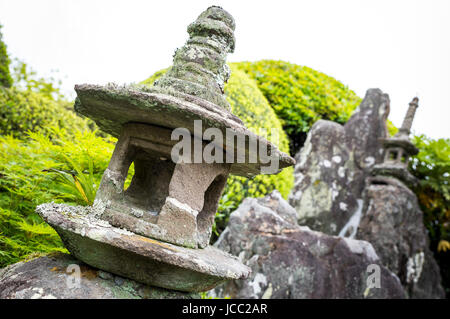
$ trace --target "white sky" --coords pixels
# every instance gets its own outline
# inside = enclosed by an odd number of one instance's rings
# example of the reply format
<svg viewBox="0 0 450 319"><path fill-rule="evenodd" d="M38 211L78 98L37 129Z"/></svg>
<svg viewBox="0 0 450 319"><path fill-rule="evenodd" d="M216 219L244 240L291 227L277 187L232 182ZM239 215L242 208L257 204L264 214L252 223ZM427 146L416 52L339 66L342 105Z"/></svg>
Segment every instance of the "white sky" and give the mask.
<svg viewBox="0 0 450 319"><path fill-rule="evenodd" d="M399 0L353 1L320 0L308 1L243 1L203 1L75 0L0 0L0 23L4 25L3 34L11 55L25 61L42 76L51 75L50 70L58 70L65 91L73 95L73 86L78 83L137 82L146 78L156 71L171 65L173 52L187 41L186 27L205 9L212 4L221 6L233 15L236 21L236 51L228 57L229 61L254 61L262 59L280 59L319 70L342 81L362 97L368 88L378 87L391 96L391 118L395 125L400 126L409 102L417 94L419 98L419 107L413 128L416 133L424 133L432 138L450 137L450 0L403 1Z"/></svg>

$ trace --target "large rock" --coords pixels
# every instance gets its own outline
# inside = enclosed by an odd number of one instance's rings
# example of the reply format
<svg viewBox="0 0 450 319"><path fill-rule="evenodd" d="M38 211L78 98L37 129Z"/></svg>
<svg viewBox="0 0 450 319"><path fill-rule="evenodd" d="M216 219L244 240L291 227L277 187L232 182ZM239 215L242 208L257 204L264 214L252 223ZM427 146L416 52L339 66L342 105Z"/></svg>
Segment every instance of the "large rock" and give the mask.
<svg viewBox="0 0 450 319"><path fill-rule="evenodd" d="M296 209L299 224L308 226L315 230L329 234L354 237L361 214L362 202L362 196L365 180L373 166L382 161L384 152L379 139L387 136L386 120L389 113L389 97L378 89L369 89L361 104L347 123L343 126L333 122L320 120L314 124L310 131L303 147L296 156L295 177L295 185L289 197L290 204Z"/></svg>
<svg viewBox="0 0 450 319"><path fill-rule="evenodd" d="M33 259L29 261L16 263L0 270L0 299L119 299L135 299L150 298L154 299L169 298L189 298L198 297L198 295L167 290L148 286L92 268L68 255L59 253ZM79 269L80 281L76 281L77 269Z"/></svg>
<svg viewBox="0 0 450 319"><path fill-rule="evenodd" d="M313 126L301 151L296 155L297 163L295 167L295 185L288 199L297 211L298 223L331 235L365 240L372 243L384 266L399 276L410 298L433 298L442 296L439 270L428 247L427 234L422 221L422 215L415 196L405 185L393 178L384 178L388 183L383 182L383 177L376 182L372 175L383 173L378 167L383 167L384 153L383 141L387 136L386 120L389 112L389 98L378 89L370 89L367 93L359 108L344 126L328 121L319 121ZM409 175L405 168L399 167L397 177Z"/></svg>
<svg viewBox="0 0 450 319"><path fill-rule="evenodd" d="M399 277L410 298L444 298L444 291L441 285L440 270L429 248L427 233L422 221L423 216L414 193L402 183L392 178L384 178L383 184L378 177L378 183L368 185L364 202L364 214L361 220L356 237L371 242L380 258L382 263Z"/></svg>
<svg viewBox="0 0 450 319"><path fill-rule="evenodd" d="M295 211L276 191L262 199L246 198L238 209L231 214L228 226L217 241L216 246L239 257L242 261L252 268L252 274L249 279L229 282L215 288L209 295L236 298L404 298L405 294L398 278L384 267L380 265L380 261L370 243L363 241L326 235L297 225ZM381 288L369 287L375 267L380 276Z"/></svg>

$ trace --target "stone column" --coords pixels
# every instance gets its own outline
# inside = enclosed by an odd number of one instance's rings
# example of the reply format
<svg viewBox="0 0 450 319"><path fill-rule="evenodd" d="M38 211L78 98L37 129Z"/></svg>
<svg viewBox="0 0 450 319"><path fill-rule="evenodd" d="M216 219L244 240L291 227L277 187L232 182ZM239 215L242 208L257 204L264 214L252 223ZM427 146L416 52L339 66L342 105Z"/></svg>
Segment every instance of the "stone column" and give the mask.
<svg viewBox="0 0 450 319"><path fill-rule="evenodd" d="M411 134L410 133L416 110L418 107L418 98L416 97L409 103L409 107L404 119L403 123L399 131L399 133L407 135Z"/></svg>

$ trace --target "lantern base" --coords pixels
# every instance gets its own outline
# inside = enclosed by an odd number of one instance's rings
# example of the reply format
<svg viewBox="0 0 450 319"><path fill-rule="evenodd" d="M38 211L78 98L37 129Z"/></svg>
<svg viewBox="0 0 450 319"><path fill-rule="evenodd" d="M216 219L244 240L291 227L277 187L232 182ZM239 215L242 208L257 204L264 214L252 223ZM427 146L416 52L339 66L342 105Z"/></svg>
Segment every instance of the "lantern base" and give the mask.
<svg viewBox="0 0 450 319"><path fill-rule="evenodd" d="M141 236L126 230L111 226L108 222L98 219L95 207L84 207L50 203L39 205L36 210L39 215L57 231L66 247L75 257L89 265L117 275L129 278L145 284L179 291L194 292L207 291L227 280L247 278L251 272L250 268L240 263L237 258L216 248L209 246L203 249L194 249L182 247Z"/></svg>

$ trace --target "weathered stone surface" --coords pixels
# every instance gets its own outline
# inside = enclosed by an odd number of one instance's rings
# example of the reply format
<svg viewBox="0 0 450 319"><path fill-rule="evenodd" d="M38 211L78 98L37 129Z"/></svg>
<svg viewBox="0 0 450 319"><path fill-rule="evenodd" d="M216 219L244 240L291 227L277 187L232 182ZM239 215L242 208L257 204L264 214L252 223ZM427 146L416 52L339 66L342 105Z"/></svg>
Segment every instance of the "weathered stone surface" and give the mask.
<svg viewBox="0 0 450 319"><path fill-rule="evenodd" d="M301 227L294 223L293 208L275 192L263 199L248 198L231 214L228 226L217 241L216 246L235 255L252 268L252 276L246 280L227 282L208 293L214 296L237 298L404 298L405 294L398 278L383 266L370 243L353 239L336 237L313 231L306 227ZM366 283L376 266L380 264L381 288L369 288Z"/></svg>
<svg viewBox="0 0 450 319"><path fill-rule="evenodd" d="M160 79L156 81L154 87L150 90L161 93L165 93L182 98L191 95L200 97L228 110L230 106L224 95L224 83L228 81L231 72L226 62L227 53L234 51L235 43L234 32L235 26L235 22L232 16L220 7L216 6L211 6L206 10L188 27L188 31L190 38L186 44L175 52L174 60L174 64Z"/></svg>
<svg viewBox="0 0 450 319"><path fill-rule="evenodd" d="M409 135L415 113L418 106L418 99L416 96L410 104L402 126L394 137L390 137L385 139L381 139L385 149L385 156L383 162L374 166L371 171L372 175L377 176L381 176L394 177L406 184L408 186L417 186L418 181L408 170L408 165L410 156L418 154L419 150L409 139Z"/></svg>
<svg viewBox="0 0 450 319"><path fill-rule="evenodd" d="M16 263L0 270L0 299L142 299L198 298L199 295L167 290L160 288L152 287L93 268L66 254L58 253L36 258L29 261ZM79 266L79 283L76 278L77 270L74 265Z"/></svg>
<svg viewBox="0 0 450 319"><path fill-rule="evenodd" d="M148 88L137 89L132 87L119 86L112 84L105 86L85 84L74 86L78 96L75 105L75 110L79 113L93 119L102 130L114 136L118 137L124 124L129 122L138 123L144 123L164 127L169 129L186 128L193 135L201 137L207 128L218 128L223 134L223 144L217 144L225 150L234 150L234 154L238 154L238 145L235 141L235 136L246 141L245 146L245 158L244 164L236 161L232 164L230 173L236 175L250 177L261 174L261 167L268 167L263 158L258 154L255 162L250 162L249 149L249 139L259 144L267 146L268 154L279 161L279 170L295 164L295 160L288 155L282 152L273 144L268 141L263 137L254 134L245 127L240 119L223 109L215 107L209 102L193 96L189 102L169 95L145 92ZM194 128L195 120L202 120L201 132L195 132Z"/></svg>
<svg viewBox="0 0 450 319"><path fill-rule="evenodd" d="M419 180L409 172L407 168L403 164L388 162L384 162L386 163L376 164L372 169L371 173L376 179L376 176L394 177L403 182L406 186L411 187L416 186Z"/></svg>
<svg viewBox="0 0 450 319"><path fill-rule="evenodd" d="M143 236L192 248L205 248L209 243L212 226L220 197L225 186L231 164L221 163L174 163L171 159L171 150L174 143L170 138L171 130L145 124L129 123L124 126L108 167L104 173L95 200L96 205L101 202L104 209L100 217L116 227L123 228ZM124 185L131 163L134 163L134 175L128 188L125 189Z"/></svg>
<svg viewBox="0 0 450 319"><path fill-rule="evenodd" d="M429 248L429 244L426 230L423 224L423 214L419 208L417 198L413 192L400 182L393 178L382 178L378 177L375 182L368 185L364 202L364 209L365 213L361 220L356 237L371 242L380 258L381 262L399 277L410 298L444 298L444 293L441 283L440 271Z"/></svg>
<svg viewBox="0 0 450 319"><path fill-rule="evenodd" d="M333 235L362 239L372 243L383 264L400 278L410 297L414 298L427 297L441 297L441 291L439 270L428 248L426 232L422 220L422 216L415 196L401 181L408 185L415 185L416 179L407 171L408 157L412 154L417 154L417 150L406 134L410 130L413 114L418 102L414 99L408 111L406 123L403 131L392 138L387 138L386 121L389 111L389 97L377 89L368 90L359 108L344 126L326 121L318 121L311 130L304 146L297 156L297 164L295 168L295 186L289 198L297 212L299 224ZM415 273L417 282L413 282Z"/></svg>
<svg viewBox="0 0 450 319"><path fill-rule="evenodd" d="M358 207L357 197L349 186L349 182L360 176L360 171L356 168L350 153L344 144L345 132L342 126L334 122L319 120L312 128L302 149L296 156L297 163L294 170L295 182L294 187L289 197L290 204L297 210L299 224L308 226L315 230L330 234L338 234Z"/></svg>
<svg viewBox="0 0 450 319"><path fill-rule="evenodd" d="M383 150L380 139L387 137L386 119L389 112L389 97L378 89L370 89L359 107L344 127L334 122L320 120L314 124L303 147L296 156L297 163L295 167L295 185L289 197L290 204L296 209L299 223L331 235L354 236L361 215L362 197L366 177L370 175L370 169L376 164L381 162L383 158Z"/></svg>
<svg viewBox="0 0 450 319"><path fill-rule="evenodd" d="M98 219L97 214L102 208L73 206L58 204L43 204L38 206L36 210L42 218L58 232L66 247L74 256L92 267L97 268L153 286L182 291L195 292L208 290L227 280L247 278L251 270L246 266L240 263L237 258L211 246L201 249L191 249L150 239L125 230L111 226L108 222Z"/></svg>
<svg viewBox="0 0 450 319"><path fill-rule="evenodd" d="M387 137L388 133L386 123L390 110L390 103L389 96L385 94L379 89L369 89L360 105L344 126L347 146L353 154L353 157L357 167L367 172L374 164L382 161L384 153L380 140ZM363 185L364 181L358 184ZM364 186L359 186L360 189Z"/></svg>

